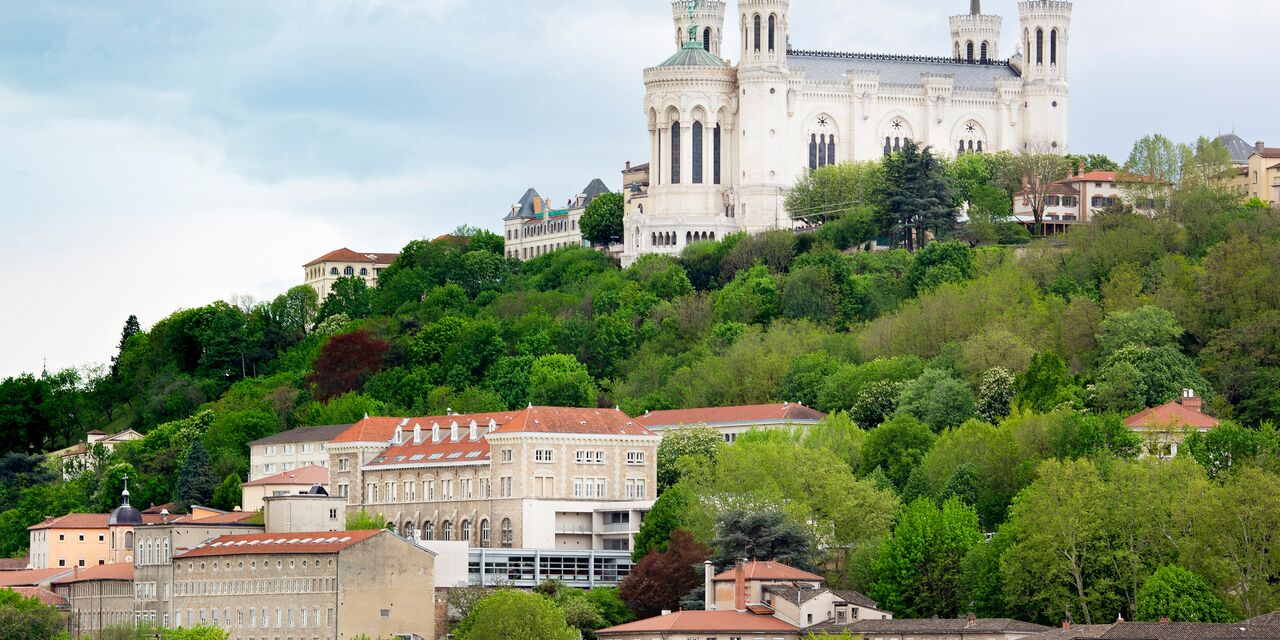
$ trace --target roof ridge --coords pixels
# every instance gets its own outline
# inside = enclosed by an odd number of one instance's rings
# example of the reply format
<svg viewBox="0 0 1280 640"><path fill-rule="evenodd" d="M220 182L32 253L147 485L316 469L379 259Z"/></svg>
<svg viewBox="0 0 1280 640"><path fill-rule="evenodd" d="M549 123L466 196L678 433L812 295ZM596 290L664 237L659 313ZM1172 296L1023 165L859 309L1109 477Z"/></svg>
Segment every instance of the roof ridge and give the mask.
<svg viewBox="0 0 1280 640"><path fill-rule="evenodd" d="M861 52L850 52L811 50L787 49L787 55L801 57L819 57L892 61L959 64L981 66L1010 66L1008 60L999 60L989 59L985 62L979 61L970 62L959 58L940 56L932 56L897 54L885 54Z"/></svg>

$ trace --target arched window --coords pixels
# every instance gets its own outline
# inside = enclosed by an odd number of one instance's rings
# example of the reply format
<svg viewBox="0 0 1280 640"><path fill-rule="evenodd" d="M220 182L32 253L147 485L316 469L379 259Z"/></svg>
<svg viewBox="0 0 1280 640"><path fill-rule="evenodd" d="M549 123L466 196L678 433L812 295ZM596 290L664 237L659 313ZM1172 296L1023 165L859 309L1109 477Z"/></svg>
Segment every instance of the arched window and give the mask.
<svg viewBox="0 0 1280 640"><path fill-rule="evenodd" d="M755 52L761 52L762 20L761 15L754 15L754 46L753 48Z"/></svg>
<svg viewBox="0 0 1280 640"><path fill-rule="evenodd" d="M713 241L715 240L715 232L711 232L710 235L710 240Z"/></svg>
<svg viewBox="0 0 1280 640"><path fill-rule="evenodd" d="M124 543L123 547L126 549L132 549L133 545L134 535L132 531L126 531L124 537Z"/></svg>
<svg viewBox="0 0 1280 640"><path fill-rule="evenodd" d="M651 234L651 245L653 246L657 246L658 242L657 240L657 236L656 232L652 233Z"/></svg>
<svg viewBox="0 0 1280 640"><path fill-rule="evenodd" d="M986 64L988 61L989 43L984 41L981 45L980 55L980 59L981 63Z"/></svg>
<svg viewBox="0 0 1280 640"><path fill-rule="evenodd" d="M330 275L335 276L339 275L339 271L337 267L331 267L330 271Z"/></svg>
<svg viewBox="0 0 1280 640"><path fill-rule="evenodd" d="M886 137L883 150L884 155L887 156L892 153L891 141L891 137Z"/></svg>
<svg viewBox="0 0 1280 640"><path fill-rule="evenodd" d="M721 184L721 128L718 122L713 132L713 183L717 185Z"/></svg>
<svg viewBox="0 0 1280 640"><path fill-rule="evenodd" d="M462 541L470 542L472 533L472 524L470 520L464 520L461 525L461 534L459 540Z"/></svg>
<svg viewBox="0 0 1280 640"><path fill-rule="evenodd" d="M832 134L828 136L827 157L827 164L832 165L836 164L836 139L834 134Z"/></svg>
<svg viewBox="0 0 1280 640"><path fill-rule="evenodd" d="M163 551L162 555L161 562L166 564L170 561L169 554L169 542L167 539L163 541Z"/></svg>
<svg viewBox="0 0 1280 640"><path fill-rule="evenodd" d="M680 184L681 180L680 164L681 144L681 131L680 124L678 121L671 124L671 168L672 184Z"/></svg>
<svg viewBox="0 0 1280 640"><path fill-rule="evenodd" d="M1057 63L1058 31L1055 29L1050 32L1050 65L1056 65Z"/></svg>
<svg viewBox="0 0 1280 640"><path fill-rule="evenodd" d="M344 268L343 272L344 276L350 277L354 276L355 272L353 267L348 266Z"/></svg>
<svg viewBox="0 0 1280 640"><path fill-rule="evenodd" d="M966 59L968 63L973 63L975 60L975 48L974 43L971 41L966 44Z"/></svg>
<svg viewBox="0 0 1280 640"><path fill-rule="evenodd" d="M415 529L413 521L406 521L403 525L401 533L401 537L412 539L415 535Z"/></svg>
<svg viewBox="0 0 1280 640"><path fill-rule="evenodd" d="M692 128L692 182L695 184L703 184L703 139L704 128L701 122L695 121Z"/></svg>
<svg viewBox="0 0 1280 640"><path fill-rule="evenodd" d="M709 27L704 29L703 36L703 47L705 51L710 52L710 48L712 32Z"/></svg>
<svg viewBox="0 0 1280 640"><path fill-rule="evenodd" d="M897 152L901 151L902 147L901 143L901 139L897 137L894 138L893 151Z"/></svg>
<svg viewBox="0 0 1280 640"><path fill-rule="evenodd" d="M423 522L421 536L424 541L434 540L434 523L428 520Z"/></svg>
<svg viewBox="0 0 1280 640"><path fill-rule="evenodd" d="M501 524L500 534L501 546L504 548L511 548L513 544L513 537L512 524L510 518L504 518Z"/></svg>
<svg viewBox="0 0 1280 640"><path fill-rule="evenodd" d="M361 268L359 274L359 275L363 277L368 275L368 271L367 268Z"/></svg>
<svg viewBox="0 0 1280 640"><path fill-rule="evenodd" d="M768 50L772 53L776 48L775 44L776 40L777 19L776 15L770 15L768 27Z"/></svg>
<svg viewBox="0 0 1280 640"><path fill-rule="evenodd" d="M692 243L693 241L693 234L691 231L687 231L686 234L686 245Z"/></svg>
<svg viewBox="0 0 1280 640"><path fill-rule="evenodd" d="M442 524L440 533L442 541L453 541L453 531L452 522L446 519Z"/></svg>
<svg viewBox="0 0 1280 640"><path fill-rule="evenodd" d="M829 146L828 136L824 134L820 138L818 152L818 164L820 168L826 165L828 156Z"/></svg>
<svg viewBox="0 0 1280 640"><path fill-rule="evenodd" d="M816 170L818 167L818 149L817 134L811 134L811 139L809 143L809 166L810 170Z"/></svg>
<svg viewBox="0 0 1280 640"><path fill-rule="evenodd" d="M483 519L480 524L480 539L479 543L481 548L488 548L491 543L491 530L490 521L487 519Z"/></svg>
<svg viewBox="0 0 1280 640"><path fill-rule="evenodd" d="M1042 65L1044 61L1044 31L1041 29L1036 29L1036 64Z"/></svg>

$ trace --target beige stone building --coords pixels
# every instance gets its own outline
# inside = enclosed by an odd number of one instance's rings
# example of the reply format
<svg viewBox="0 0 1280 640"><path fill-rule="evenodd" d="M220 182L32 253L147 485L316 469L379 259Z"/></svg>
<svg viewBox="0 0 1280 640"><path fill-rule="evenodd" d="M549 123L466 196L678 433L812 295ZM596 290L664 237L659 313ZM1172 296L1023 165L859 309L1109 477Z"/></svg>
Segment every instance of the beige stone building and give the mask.
<svg viewBox="0 0 1280 640"><path fill-rule="evenodd" d="M1255 197L1274 206L1280 205L1280 147L1266 147L1263 142L1257 142L1253 152L1248 159L1247 172L1244 178L1246 194L1251 198Z"/></svg>
<svg viewBox="0 0 1280 640"><path fill-rule="evenodd" d="M134 430L129 429L113 434L108 434L99 430L90 431L86 436L86 441L52 453L60 462L64 478L73 478L81 472L95 467L100 458L112 452L119 443L140 440L144 435Z"/></svg>
<svg viewBox="0 0 1280 640"><path fill-rule="evenodd" d="M261 533L265 527L247 522L254 514L249 513L214 514L197 520L184 520L143 526L137 531L134 567L134 607L136 619L172 627L176 620L173 584L174 576L174 557L209 541L227 535Z"/></svg>
<svg viewBox="0 0 1280 640"><path fill-rule="evenodd" d="M533 188L528 189L519 201L512 205L510 213L504 218L504 238L507 257L526 260L569 246L585 246L579 223L582 215L594 197L610 192L603 181L597 178L593 180L561 209L557 209L548 199L544 198Z"/></svg>
<svg viewBox="0 0 1280 640"><path fill-rule="evenodd" d="M52 590L67 601L69 610L69 633L72 638L99 638L104 629L132 624L134 620L134 607L133 566L129 564L109 564L78 571L53 581Z"/></svg>
<svg viewBox="0 0 1280 640"><path fill-rule="evenodd" d="M214 625L229 631L231 640L269 639L292 640L348 640L356 636L435 638L434 575L434 554L385 530L369 531L241 535L220 537L174 558L175 626Z"/></svg>
<svg viewBox="0 0 1280 640"><path fill-rule="evenodd" d="M259 511L264 505L264 499L273 496L284 496L307 492L316 486L325 487L329 484L329 474L327 466L309 465L251 481L242 483L242 493L241 508L245 511Z"/></svg>
<svg viewBox="0 0 1280 640"><path fill-rule="evenodd" d="M304 265L305 283L315 289L322 303L331 292L334 283L339 279L345 277L361 277L369 287L374 287L382 270L390 266L400 255L396 253L359 253L345 247L328 253Z"/></svg>
<svg viewBox="0 0 1280 640"><path fill-rule="evenodd" d="M1045 235L1055 235L1066 232L1072 224L1091 222L1096 213L1109 206L1123 202L1133 205L1136 211L1150 213L1154 212L1154 202L1135 202L1124 193L1125 176L1113 171L1079 171L1074 175L1050 185L1044 202L1043 221ZM1031 201L1024 193L1017 193L1013 199L1013 219L1020 224L1030 227L1035 224Z"/></svg>
<svg viewBox="0 0 1280 640"><path fill-rule="evenodd" d="M629 550L643 514L652 506L656 493L656 448L661 438L618 410L538 407L518 411L405 419L369 418L358 423L330 444L332 483L337 494L348 497L348 507L379 514L402 535L427 540L466 541L473 547L579 550Z"/></svg>
<svg viewBox="0 0 1280 640"><path fill-rule="evenodd" d="M269 496L264 499L263 515L267 533L285 533L299 531L339 531L345 529L345 497L315 493L303 493L281 496Z"/></svg>
<svg viewBox="0 0 1280 640"><path fill-rule="evenodd" d="M348 429L352 425L347 424L298 428L250 442L250 468L247 481L252 482L259 479L311 465L328 468L329 456L326 448L328 442Z"/></svg>

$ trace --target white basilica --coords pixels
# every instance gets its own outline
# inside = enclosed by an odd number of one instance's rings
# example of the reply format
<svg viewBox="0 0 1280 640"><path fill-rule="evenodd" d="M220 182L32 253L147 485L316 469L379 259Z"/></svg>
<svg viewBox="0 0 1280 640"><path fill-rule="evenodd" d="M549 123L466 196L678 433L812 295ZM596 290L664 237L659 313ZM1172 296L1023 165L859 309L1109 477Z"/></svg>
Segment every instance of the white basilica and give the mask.
<svg viewBox="0 0 1280 640"><path fill-rule="evenodd" d="M1021 0L1018 53L1007 59L1000 59L1001 17L981 13L980 0L972 0L969 14L951 17L950 58L795 50L790 46L789 0L737 0L742 47L736 68L721 57L726 8L725 0L676 0L673 4L676 53L660 65L644 70L645 108L650 140L649 186L647 193L627 195L636 201L625 218L624 265L647 253L677 254L689 243L738 231L757 232L796 225L783 205L785 193L805 171L829 164L877 159L900 148L907 139L949 154L1034 148L1065 153L1067 143L1069 32L1072 3L1065 0Z"/></svg>

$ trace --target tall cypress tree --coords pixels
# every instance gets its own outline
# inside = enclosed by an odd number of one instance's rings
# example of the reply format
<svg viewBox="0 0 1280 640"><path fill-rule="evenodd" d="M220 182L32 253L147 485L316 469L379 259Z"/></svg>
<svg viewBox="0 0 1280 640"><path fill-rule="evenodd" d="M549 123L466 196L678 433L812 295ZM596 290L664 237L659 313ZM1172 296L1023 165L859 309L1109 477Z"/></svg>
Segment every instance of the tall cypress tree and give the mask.
<svg viewBox="0 0 1280 640"><path fill-rule="evenodd" d="M201 504L208 505L218 484L211 461L201 441L197 440L192 444L177 480L175 499L183 510L189 509L191 505Z"/></svg>

